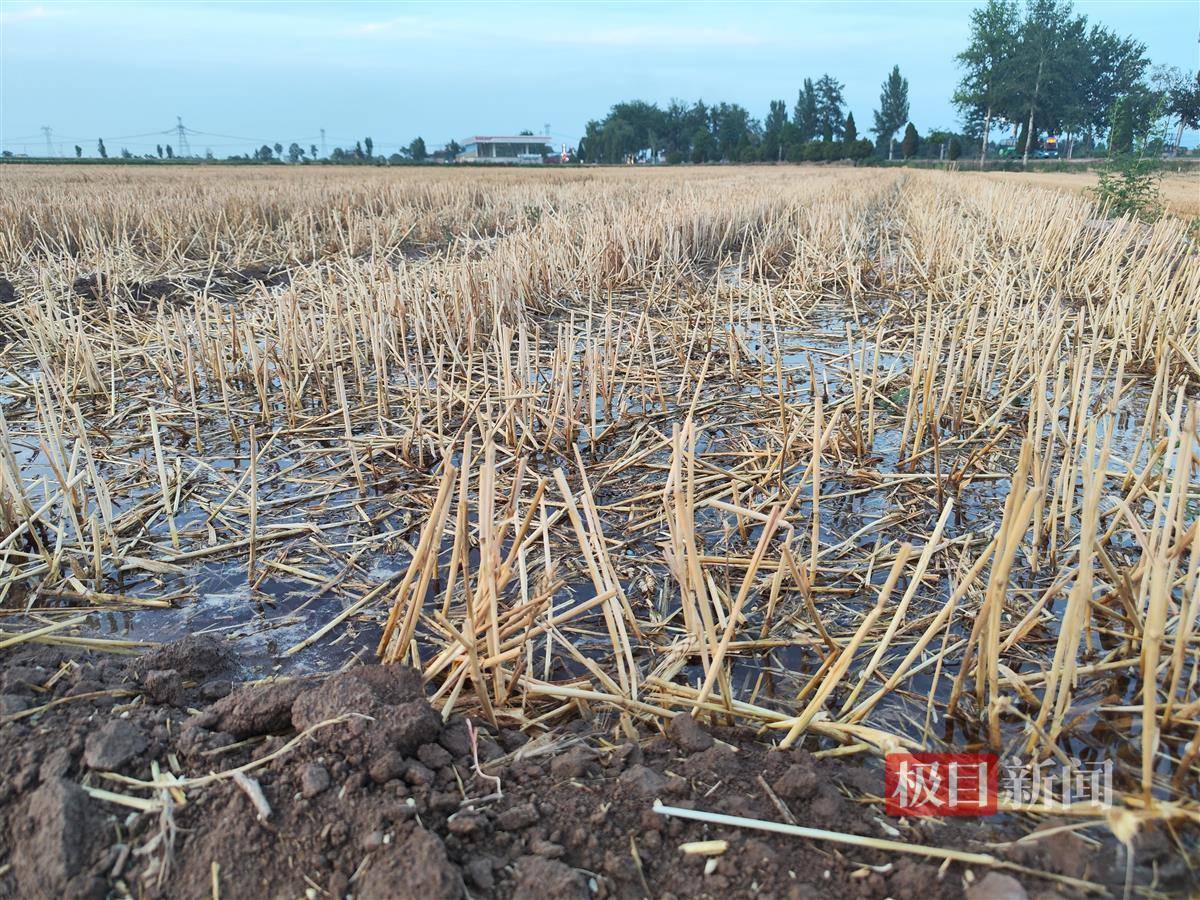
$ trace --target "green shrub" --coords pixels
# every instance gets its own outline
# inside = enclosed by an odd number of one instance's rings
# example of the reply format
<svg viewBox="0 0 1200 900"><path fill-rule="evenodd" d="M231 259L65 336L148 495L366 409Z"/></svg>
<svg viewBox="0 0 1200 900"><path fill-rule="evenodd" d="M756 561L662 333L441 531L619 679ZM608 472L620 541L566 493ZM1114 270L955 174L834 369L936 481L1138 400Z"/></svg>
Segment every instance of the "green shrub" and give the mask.
<svg viewBox="0 0 1200 900"><path fill-rule="evenodd" d="M1110 217L1129 215L1143 222L1155 222L1163 216L1164 208L1160 187L1161 174L1150 160L1126 157L1115 160L1100 171L1098 186L1090 190Z"/></svg>

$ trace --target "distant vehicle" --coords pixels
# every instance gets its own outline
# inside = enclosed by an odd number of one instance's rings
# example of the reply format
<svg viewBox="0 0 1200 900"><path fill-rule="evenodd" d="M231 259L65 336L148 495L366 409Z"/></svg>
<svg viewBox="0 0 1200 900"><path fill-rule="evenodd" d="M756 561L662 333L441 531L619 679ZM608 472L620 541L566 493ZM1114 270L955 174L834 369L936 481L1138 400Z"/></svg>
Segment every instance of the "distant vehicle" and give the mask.
<svg viewBox="0 0 1200 900"><path fill-rule="evenodd" d="M1035 142L1035 146L1030 150L1030 157L1044 159L1051 158L1056 159L1060 157L1058 137L1052 136L1044 140ZM1009 138L1001 143L997 150L997 156L1003 158L1023 156L1024 147L1018 149L1015 139Z"/></svg>

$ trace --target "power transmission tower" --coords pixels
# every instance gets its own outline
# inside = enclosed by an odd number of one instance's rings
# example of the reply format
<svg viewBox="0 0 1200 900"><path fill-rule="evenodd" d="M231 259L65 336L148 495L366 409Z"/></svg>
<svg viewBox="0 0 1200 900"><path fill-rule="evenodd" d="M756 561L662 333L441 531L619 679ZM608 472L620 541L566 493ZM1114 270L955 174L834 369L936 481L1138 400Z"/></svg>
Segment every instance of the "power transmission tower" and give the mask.
<svg viewBox="0 0 1200 900"><path fill-rule="evenodd" d="M45 138L46 146L46 154L47 158L55 156L52 143L52 134L53 130L51 126L41 126L41 130Z"/></svg>
<svg viewBox="0 0 1200 900"><path fill-rule="evenodd" d="M326 130L323 128L320 129L321 147L321 152L322 158L327 158L326 145Z"/></svg>
<svg viewBox="0 0 1200 900"><path fill-rule="evenodd" d="M181 116L177 116L177 156L190 157L191 152L187 137L187 130L182 122Z"/></svg>

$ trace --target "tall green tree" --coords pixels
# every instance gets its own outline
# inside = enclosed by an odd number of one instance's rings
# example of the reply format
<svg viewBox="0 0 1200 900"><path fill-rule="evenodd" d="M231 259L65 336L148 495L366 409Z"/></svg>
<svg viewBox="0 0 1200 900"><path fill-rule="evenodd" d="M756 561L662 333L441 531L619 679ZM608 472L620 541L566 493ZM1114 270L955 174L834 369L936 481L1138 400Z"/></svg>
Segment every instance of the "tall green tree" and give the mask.
<svg viewBox="0 0 1200 900"><path fill-rule="evenodd" d="M370 136L364 137L363 145L365 149L366 158L372 158L374 145L373 140Z"/></svg>
<svg viewBox="0 0 1200 900"><path fill-rule="evenodd" d="M1116 100L1110 114L1112 122L1109 134L1108 150L1110 155L1118 156L1142 150L1156 122L1165 114L1169 101L1166 94L1143 85L1139 85Z"/></svg>
<svg viewBox="0 0 1200 900"><path fill-rule="evenodd" d="M691 142L691 162L700 163L717 160L719 151L715 140L708 127L700 126L694 131Z"/></svg>
<svg viewBox="0 0 1200 900"><path fill-rule="evenodd" d="M798 131L799 140L803 143L807 143L815 138L818 132L818 100L815 86L811 78L806 78L797 100L793 114L793 121Z"/></svg>
<svg viewBox="0 0 1200 900"><path fill-rule="evenodd" d="M783 100L773 100L770 104L769 112L764 123L763 136L763 160L782 161L784 149L782 139L783 130L788 123L788 117L786 105Z"/></svg>
<svg viewBox="0 0 1200 900"><path fill-rule="evenodd" d="M887 146L889 159L893 158L892 137L909 119L908 80L903 78L897 64L882 84L880 99L880 108L874 112L874 126L871 130L876 134L879 147Z"/></svg>
<svg viewBox="0 0 1200 900"><path fill-rule="evenodd" d="M912 122L908 122L901 142L901 151L902 155L905 159L909 159L915 156L919 147L920 140L916 129Z"/></svg>
<svg viewBox="0 0 1200 900"><path fill-rule="evenodd" d="M99 138L97 147L99 155L103 159L107 159L107 151L102 138Z"/></svg>
<svg viewBox="0 0 1200 900"><path fill-rule="evenodd" d="M1016 84L1016 60L1019 41L1020 17L1015 0L987 0L985 6L974 10L971 15L971 41L967 48L956 56L964 74L953 97L956 105L967 118L982 116L981 168L985 160L993 116L1011 103Z"/></svg>
<svg viewBox="0 0 1200 900"><path fill-rule="evenodd" d="M1029 0L1021 26L1015 69L1018 75L1015 104L1020 109L1023 141L1019 139L1025 166L1041 128L1055 129L1073 103L1073 91L1078 90L1081 71L1086 71L1086 19L1074 15L1070 0Z"/></svg>
<svg viewBox="0 0 1200 900"><path fill-rule="evenodd" d="M816 89L817 99L817 132L825 142L841 138L846 129L846 115L842 110L846 105L846 98L841 92L845 85L831 75L827 73L817 79Z"/></svg>
<svg viewBox="0 0 1200 900"><path fill-rule="evenodd" d="M1137 90L1142 84L1149 62L1145 54L1146 46L1131 37L1120 37L1100 26L1093 26L1088 35L1084 52L1086 69L1070 85L1071 95L1067 125L1082 130L1103 134L1113 126L1112 113L1119 98Z"/></svg>
<svg viewBox="0 0 1200 900"><path fill-rule="evenodd" d="M722 102L711 108L712 123L711 130L717 142L719 158L726 161L741 161L746 148L757 141L760 135L760 127L745 108L739 105Z"/></svg>
<svg viewBox="0 0 1200 900"><path fill-rule="evenodd" d="M81 145L75 145L74 149L77 158L81 158L83 151Z"/></svg>
<svg viewBox="0 0 1200 900"><path fill-rule="evenodd" d="M1189 128L1200 128L1200 70L1191 77L1184 75L1174 80L1167 92L1167 113L1178 120L1177 129L1173 144L1175 154L1178 154L1184 129Z"/></svg>
<svg viewBox="0 0 1200 900"><path fill-rule="evenodd" d="M426 145L422 137L418 136L409 144L408 148L411 159L418 162L424 161L428 156Z"/></svg>
<svg viewBox="0 0 1200 900"><path fill-rule="evenodd" d="M826 72L819 78L815 86L816 100L816 131L824 141L829 142L841 138L844 132L844 115L843 110L845 103L843 92L844 85Z"/></svg>
<svg viewBox="0 0 1200 900"><path fill-rule="evenodd" d="M664 132L662 111L654 104L639 100L634 100L615 104L610 111L610 118L618 118L630 128L627 137L628 146L623 147L622 156L635 153L644 149L649 149L652 155L656 154L661 144Z"/></svg>
<svg viewBox="0 0 1200 900"><path fill-rule="evenodd" d="M856 141L858 136L857 127L852 112L847 115L845 123L844 122L843 139L844 143L848 145L852 144Z"/></svg>

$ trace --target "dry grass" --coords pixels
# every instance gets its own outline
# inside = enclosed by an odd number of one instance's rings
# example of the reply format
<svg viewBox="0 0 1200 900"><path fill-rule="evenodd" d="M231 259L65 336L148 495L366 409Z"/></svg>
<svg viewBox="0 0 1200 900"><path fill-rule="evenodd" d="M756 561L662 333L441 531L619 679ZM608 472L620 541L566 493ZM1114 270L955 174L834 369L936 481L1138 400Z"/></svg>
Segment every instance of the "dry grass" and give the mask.
<svg viewBox="0 0 1200 900"><path fill-rule="evenodd" d="M785 745L812 736L845 752L985 744L1021 763L1096 751L1115 760L1124 801L1144 815L1196 817L1200 549L1196 388L1200 374L1200 260L1179 223L1095 225L1086 199L967 175L897 171L720 169L690 171L192 170L173 172L16 171L0 191L0 255L17 292L0 319L0 485L7 535L0 539L0 594L17 640L80 640L81 611L95 629L116 609L150 622L212 599L213 574L247 587L220 603L262 610L254 621L267 630L289 626L282 656L367 649L422 668L437 704L535 728L600 710L656 720L683 710L775 728Z"/></svg>
<svg viewBox="0 0 1200 900"><path fill-rule="evenodd" d="M1067 172L971 172L968 164L962 167L963 173L991 181L1051 188L1084 195L1098 183L1098 173L1089 171ZM1160 186L1167 211L1186 220L1200 217L1200 166L1193 166L1185 171L1166 173L1162 179Z"/></svg>

